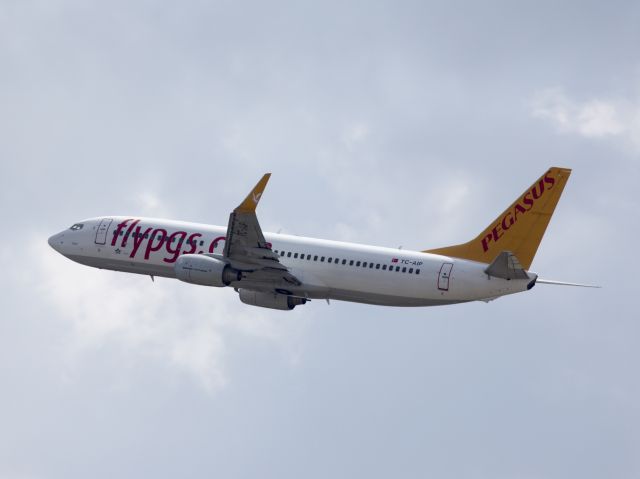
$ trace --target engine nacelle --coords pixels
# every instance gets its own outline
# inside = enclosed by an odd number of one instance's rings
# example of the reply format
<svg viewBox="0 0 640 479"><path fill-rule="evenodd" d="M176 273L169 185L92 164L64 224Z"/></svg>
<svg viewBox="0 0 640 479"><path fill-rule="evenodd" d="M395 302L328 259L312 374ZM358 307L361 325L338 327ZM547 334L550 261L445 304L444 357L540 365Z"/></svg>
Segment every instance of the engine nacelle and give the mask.
<svg viewBox="0 0 640 479"><path fill-rule="evenodd" d="M267 308L281 310L292 310L295 306L304 304L308 301L305 298L295 297L277 293L269 293L252 291L244 289L239 289L238 292L241 301L246 304Z"/></svg>
<svg viewBox="0 0 640 479"><path fill-rule="evenodd" d="M221 287L228 286L231 282L240 280L242 276L240 272L232 268L225 262L215 258L198 254L187 254L179 257L174 266L174 269L177 279L189 283L208 286Z"/></svg>

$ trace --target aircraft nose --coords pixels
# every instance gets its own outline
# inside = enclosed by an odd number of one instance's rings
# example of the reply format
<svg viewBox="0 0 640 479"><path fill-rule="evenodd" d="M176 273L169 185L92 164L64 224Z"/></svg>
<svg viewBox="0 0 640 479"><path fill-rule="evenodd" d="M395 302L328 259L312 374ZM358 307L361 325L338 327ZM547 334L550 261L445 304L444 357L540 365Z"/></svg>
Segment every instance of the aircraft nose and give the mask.
<svg viewBox="0 0 640 479"><path fill-rule="evenodd" d="M52 235L48 240L48 244L55 250L59 252L60 252L61 246L63 243L62 238L64 237L63 233L59 233Z"/></svg>

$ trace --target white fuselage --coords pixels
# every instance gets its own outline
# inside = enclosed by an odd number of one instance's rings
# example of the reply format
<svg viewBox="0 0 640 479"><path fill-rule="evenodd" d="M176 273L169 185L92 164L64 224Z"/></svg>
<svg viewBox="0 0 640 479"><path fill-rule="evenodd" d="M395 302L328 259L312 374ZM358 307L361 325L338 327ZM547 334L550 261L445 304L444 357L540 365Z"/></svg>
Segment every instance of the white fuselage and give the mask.
<svg viewBox="0 0 640 479"><path fill-rule="evenodd" d="M287 293L299 295L312 299L332 299L374 304L398 306L428 306L489 299L526 290L534 284L536 275L529 273L531 278L524 280L507 280L488 276L485 272L486 264L427 253L270 233L264 233L265 237L283 265L302 282L301 286L288 288ZM85 220L77 230L68 229L51 237L48 243L63 255L79 263L99 268L148 275L175 278L174 264L182 254L222 254L225 245L226 227L147 218L110 216ZM229 286L240 288L252 286L240 281Z"/></svg>

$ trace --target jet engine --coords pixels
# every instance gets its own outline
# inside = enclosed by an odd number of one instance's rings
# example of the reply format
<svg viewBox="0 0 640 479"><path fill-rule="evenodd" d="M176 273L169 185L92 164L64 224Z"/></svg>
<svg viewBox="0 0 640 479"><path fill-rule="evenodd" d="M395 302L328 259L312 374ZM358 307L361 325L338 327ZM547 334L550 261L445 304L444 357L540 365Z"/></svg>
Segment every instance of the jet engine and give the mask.
<svg viewBox="0 0 640 479"><path fill-rule="evenodd" d="M308 301L304 298L297 297L276 293L269 293L252 291L244 289L239 289L238 292L241 301L246 304L267 308L281 310L292 310L295 306L304 304Z"/></svg>
<svg viewBox="0 0 640 479"><path fill-rule="evenodd" d="M178 258L174 266L174 269L177 279L189 283L208 286L222 287L227 286L232 282L241 280L241 273L231 267L225 262L215 258L198 254L187 254Z"/></svg>

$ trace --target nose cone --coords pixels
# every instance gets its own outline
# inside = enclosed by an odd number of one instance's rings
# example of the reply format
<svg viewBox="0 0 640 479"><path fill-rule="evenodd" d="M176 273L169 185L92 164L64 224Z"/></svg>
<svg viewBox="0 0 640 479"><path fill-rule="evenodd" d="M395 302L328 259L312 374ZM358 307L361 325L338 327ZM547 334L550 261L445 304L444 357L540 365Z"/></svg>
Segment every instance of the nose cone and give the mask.
<svg viewBox="0 0 640 479"><path fill-rule="evenodd" d="M64 244L63 241L64 235L63 233L59 233L52 236L48 238L48 243L52 248L58 252L61 252L62 245Z"/></svg>

